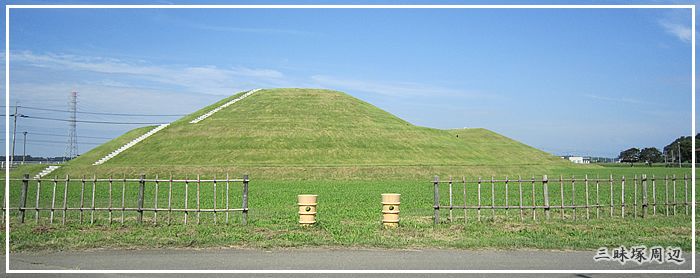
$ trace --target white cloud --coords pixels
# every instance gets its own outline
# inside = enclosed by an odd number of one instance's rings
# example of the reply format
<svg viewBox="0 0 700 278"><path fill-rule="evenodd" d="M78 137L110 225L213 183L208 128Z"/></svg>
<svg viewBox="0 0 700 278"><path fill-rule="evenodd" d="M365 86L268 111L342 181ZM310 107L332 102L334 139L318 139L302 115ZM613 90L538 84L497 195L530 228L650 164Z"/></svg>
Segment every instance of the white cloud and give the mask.
<svg viewBox="0 0 700 278"><path fill-rule="evenodd" d="M682 42L691 42L693 33L692 32L692 17L691 10L686 8L675 8L671 9L662 9L660 15L657 19L657 21L669 35L679 38ZM685 0L673 0L668 4L683 5L695 5L700 4L700 1L695 0L691 1Z"/></svg>
<svg viewBox="0 0 700 278"><path fill-rule="evenodd" d="M189 91L209 94L228 95L258 87L269 87L281 83L285 76L280 72L269 69L251 69L239 66L226 69L210 66L191 67L175 66L156 66L140 62L125 61L111 58L48 54L44 55L36 55L30 52L21 52L11 55L11 65L17 63L31 66L63 71L70 70L110 76L114 79L123 79L153 82L182 87ZM119 81L125 85L131 82Z"/></svg>
<svg viewBox="0 0 700 278"><path fill-rule="evenodd" d="M219 95L228 95L255 88L267 88L297 86L368 92L391 97L421 98L426 97L494 98L491 94L455 89L414 82L406 82L376 81L342 78L325 75L315 75L306 80L289 77L278 71L270 69L253 69L240 66L225 68L213 66L195 66L155 65L142 61L123 60L111 58L69 55L47 54L40 55L27 51L11 53L11 66L29 66L64 72L70 72L70 76L86 84L101 84L109 86L169 89L182 90L192 92Z"/></svg>
<svg viewBox="0 0 700 278"><path fill-rule="evenodd" d="M669 22L665 20L660 20L659 23L666 29L667 33L678 37L681 41L686 42L690 42L692 38L692 31L691 27L682 24Z"/></svg>
<svg viewBox="0 0 700 278"><path fill-rule="evenodd" d="M211 66L154 65L146 61L117 59L101 57L52 54L37 54L30 52L12 52L10 56L12 76L9 99L11 105L67 110L69 92L78 91L78 110L84 112L161 115L182 115L190 113L230 95L256 88L269 88L286 82L289 78L277 71L269 69L253 69L240 66L224 68ZM115 137L129 130L142 125L126 124L114 125L81 123L78 128L80 136ZM67 134L68 125L64 122L33 119L26 119L17 125L19 130L27 130L30 134L41 133ZM131 117L108 115L80 114L80 120L108 122L135 123L161 123L175 120L179 117ZM39 155L58 156L64 154L62 145L33 146L32 153ZM27 109L23 114L54 119L65 119L69 116L63 112L51 112ZM81 145L79 149L83 153L91 147ZM100 143L104 141L95 139L90 141Z"/></svg>

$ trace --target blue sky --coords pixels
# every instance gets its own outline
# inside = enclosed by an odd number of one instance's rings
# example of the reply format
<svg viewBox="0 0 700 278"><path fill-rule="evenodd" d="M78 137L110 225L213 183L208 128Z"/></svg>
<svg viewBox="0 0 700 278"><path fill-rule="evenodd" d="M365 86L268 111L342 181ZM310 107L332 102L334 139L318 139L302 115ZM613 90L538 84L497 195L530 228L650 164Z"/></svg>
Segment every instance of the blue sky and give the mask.
<svg viewBox="0 0 700 278"><path fill-rule="evenodd" d="M78 91L78 112L78 120L131 123L162 123L177 120L178 116L127 116L94 114L184 115L238 92L259 88L324 88L344 92L370 103L416 125L441 129L462 128L485 128L553 154L614 157L627 148L664 147L678 137L692 135L692 26L691 9L607 9L10 9L10 106L19 105L21 115L68 120L68 113L40 109L68 110L69 93ZM18 120L17 132L28 131L27 153L34 156L64 156L69 123L23 117ZM77 130L80 154L143 124L102 124L78 122ZM8 1L7 4L93 4L79 1ZM567 4L630 4L624 1L567 2ZM695 2L651 1L631 4L691 4ZM14 153L22 154L21 135ZM147 4L168 4L163 0ZM204 1L197 4L224 4ZM553 4L541 1L532 4Z"/></svg>

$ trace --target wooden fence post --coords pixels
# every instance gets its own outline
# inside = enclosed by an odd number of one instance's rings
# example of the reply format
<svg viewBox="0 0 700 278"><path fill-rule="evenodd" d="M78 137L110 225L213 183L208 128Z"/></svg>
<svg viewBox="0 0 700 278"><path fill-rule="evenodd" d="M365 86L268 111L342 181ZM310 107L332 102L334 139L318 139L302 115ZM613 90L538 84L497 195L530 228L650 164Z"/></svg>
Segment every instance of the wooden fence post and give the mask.
<svg viewBox="0 0 700 278"><path fill-rule="evenodd" d="M95 200L96 182L96 176L97 175L93 174L93 184L92 188L91 207L91 215L90 224L94 224L94 220L95 204ZM38 206L38 201L37 204Z"/></svg>
<svg viewBox="0 0 700 278"><path fill-rule="evenodd" d="M452 192L453 192L452 182L452 178L450 175L449 184L449 202L450 206L449 213L450 223L454 222L453 221L453 208L452 210L453 204L453 196Z"/></svg>
<svg viewBox="0 0 700 278"><path fill-rule="evenodd" d="M669 216L669 199L668 182L668 175L666 175L665 182L666 196L666 200L665 204L666 208L666 216Z"/></svg>
<svg viewBox="0 0 700 278"><path fill-rule="evenodd" d="M29 173L24 173L23 177L20 195L20 199L18 215L18 223L24 223L25 213L24 207L26 206L26 200L29 181Z"/></svg>
<svg viewBox="0 0 700 278"><path fill-rule="evenodd" d="M55 203L56 192L57 182L57 177L55 174L54 179L52 195L51 209L50 218L50 224L54 223L53 222L54 213Z"/></svg>
<svg viewBox="0 0 700 278"><path fill-rule="evenodd" d="M565 206L564 194L564 190L563 175L560 175L560 183L561 201L561 206L562 220L565 220L565 211L564 204Z"/></svg>
<svg viewBox="0 0 700 278"><path fill-rule="evenodd" d="M168 202L168 218L167 225L170 225L171 220L172 204L171 206L172 200L172 188L173 176L171 172L170 175L169 183Z"/></svg>
<svg viewBox="0 0 700 278"><path fill-rule="evenodd" d="M684 175L685 187L685 199L686 215L690 214L689 213L688 192L688 179L687 174Z"/></svg>
<svg viewBox="0 0 700 278"><path fill-rule="evenodd" d="M37 181L36 199L35 206L36 210L35 215L35 223L39 224L38 223L39 215L39 206L40 194L41 180Z"/></svg>
<svg viewBox="0 0 700 278"><path fill-rule="evenodd" d="M66 174L64 190L63 207L62 223L64 226L66 221L67 207L67 197L69 182L69 176L70 175Z"/></svg>
<svg viewBox="0 0 700 278"><path fill-rule="evenodd" d="M494 180L494 176L492 175L491 181L492 193L491 198L492 196L492 219L496 220L495 219L495 193Z"/></svg>
<svg viewBox="0 0 700 278"><path fill-rule="evenodd" d="M157 221L158 199L158 189L159 185L158 180L158 174L156 174L155 177L155 183L154 202L154 211L153 224L156 225L157 225Z"/></svg>
<svg viewBox="0 0 700 278"><path fill-rule="evenodd" d="M676 206L677 201L676 200L676 176L674 173L673 178L673 207L674 215L678 214L677 213Z"/></svg>
<svg viewBox="0 0 700 278"><path fill-rule="evenodd" d="M244 226L247 225L247 221L248 203L248 184L249 178L248 174L244 174L243 179L243 191L242 204L242 208L244 209L242 213L242 223Z"/></svg>
<svg viewBox="0 0 700 278"><path fill-rule="evenodd" d="M438 184L439 178L438 176L434 176L434 210L435 208L434 216L434 220L435 224L439 224L439 189Z"/></svg>
<svg viewBox="0 0 700 278"><path fill-rule="evenodd" d="M614 184L613 176L611 173L610 178L610 217L612 218L614 215L614 190L613 192Z"/></svg>
<svg viewBox="0 0 700 278"><path fill-rule="evenodd" d="M638 194L637 196L638 188L638 179L636 174L635 173L634 182L634 218L637 218L638 210Z"/></svg>
<svg viewBox="0 0 700 278"><path fill-rule="evenodd" d="M509 217L509 203L508 194L509 196L508 187L508 177L506 174L505 179L505 192L506 214L506 221Z"/></svg>
<svg viewBox="0 0 700 278"><path fill-rule="evenodd" d="M523 202L523 196L522 183L521 179L522 181L521 175L519 175L518 184L519 182L519 194L520 192L519 199L519 204L520 210L521 222L524 222Z"/></svg>
<svg viewBox="0 0 700 278"><path fill-rule="evenodd" d="M589 205L590 207L589 196L589 185L588 176L586 173L585 178L585 183L586 201L586 219L589 220L590 218L590 212Z"/></svg>
<svg viewBox="0 0 700 278"><path fill-rule="evenodd" d="M575 176L572 176L572 211L573 219L576 220L576 212L575 195Z"/></svg>
<svg viewBox="0 0 700 278"><path fill-rule="evenodd" d="M481 212L480 214L481 208L481 177L479 177L478 188L478 192L477 196L478 200L478 204L477 215L478 221L481 221Z"/></svg>
<svg viewBox="0 0 700 278"><path fill-rule="evenodd" d="M652 187L653 205L653 215L656 215L656 196L655 175L652 175Z"/></svg>
<svg viewBox="0 0 700 278"><path fill-rule="evenodd" d="M597 175L596 180L596 219L598 219L600 218L600 214L599 191L599 183L600 179L599 175Z"/></svg>
<svg viewBox="0 0 700 278"><path fill-rule="evenodd" d="M83 223L83 219L84 211L83 212L84 204L84 198L85 180L85 176L84 174L81 180L81 190L80 207L80 211L79 209L80 215L80 221L81 225Z"/></svg>
<svg viewBox="0 0 700 278"><path fill-rule="evenodd" d="M196 204L197 208L196 213L196 224L199 225L200 223L200 176L201 175L197 174L196 197Z"/></svg>
<svg viewBox="0 0 700 278"><path fill-rule="evenodd" d="M533 208L532 213L533 211L533 221L536 221L536 204L535 187L535 177L533 174L532 179L532 186Z"/></svg>
<svg viewBox="0 0 700 278"><path fill-rule="evenodd" d="M229 184L229 173L227 173L226 176L226 224L230 223L229 222ZM245 195L247 195L246 193Z"/></svg>
<svg viewBox="0 0 700 278"><path fill-rule="evenodd" d="M145 174L140 174L140 179L139 183L138 196L137 208L138 216L138 224L142 223L143 214L143 210L144 194L145 183L144 178L145 180Z"/></svg>
<svg viewBox="0 0 700 278"><path fill-rule="evenodd" d="M625 176L622 176L621 196L621 217L624 218L625 216L625 192L624 194L625 188Z"/></svg>
<svg viewBox="0 0 700 278"><path fill-rule="evenodd" d="M122 189L121 208L121 224L124 225L125 204L125 200L126 184L126 177L124 172L123 174L122 185Z"/></svg>
<svg viewBox="0 0 700 278"><path fill-rule="evenodd" d="M467 204L466 197L467 199L466 190L466 179L464 175L463 177L463 192L464 208L465 206L464 212L464 216L465 224L467 224L467 210L466 208Z"/></svg>
<svg viewBox="0 0 700 278"><path fill-rule="evenodd" d="M647 213L647 206L648 202L647 195L647 178L646 174L642 174L642 217L645 218Z"/></svg>
<svg viewBox="0 0 700 278"><path fill-rule="evenodd" d="M112 189L113 187L112 174L110 174L109 181L109 199L108 204L109 208L108 213L108 221L110 227L112 223Z"/></svg>
<svg viewBox="0 0 700 278"><path fill-rule="evenodd" d="M189 181L187 173L185 176L185 202L184 206L185 208L183 222L186 226L187 223L188 213L188 199L189 185Z"/></svg>
<svg viewBox="0 0 700 278"><path fill-rule="evenodd" d="M549 176L545 175L543 177L543 184L544 198L546 209L545 207L545 212L546 220L549 221L550 219L550 208L548 186L548 177Z"/></svg>
<svg viewBox="0 0 700 278"><path fill-rule="evenodd" d="M217 200L216 183L216 175L214 175L214 182L213 186L214 196L214 213L213 211L214 217L214 224L217 224L217 216L216 212L217 204Z"/></svg>

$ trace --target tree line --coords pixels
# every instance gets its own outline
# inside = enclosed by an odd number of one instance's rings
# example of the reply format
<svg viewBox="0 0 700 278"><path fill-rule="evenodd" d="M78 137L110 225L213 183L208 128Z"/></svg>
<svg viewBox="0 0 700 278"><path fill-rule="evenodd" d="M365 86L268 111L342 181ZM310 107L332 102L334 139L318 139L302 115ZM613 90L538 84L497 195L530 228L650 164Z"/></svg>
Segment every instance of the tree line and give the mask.
<svg viewBox="0 0 700 278"><path fill-rule="evenodd" d="M29 161L68 161L72 159L68 157L33 157L30 155L24 156L18 155L16 155L12 157L14 162ZM0 156L0 161L5 161L6 157L7 156Z"/></svg>
<svg viewBox="0 0 700 278"><path fill-rule="evenodd" d="M694 151L692 147L693 136L682 136L663 148L663 152L655 147L651 147L640 149L636 148L632 148L622 151L619 156L620 162L631 163L633 167L635 162L642 162L647 163L650 167L654 163L666 162L667 163L691 163ZM695 137L696 140L700 139L700 132Z"/></svg>

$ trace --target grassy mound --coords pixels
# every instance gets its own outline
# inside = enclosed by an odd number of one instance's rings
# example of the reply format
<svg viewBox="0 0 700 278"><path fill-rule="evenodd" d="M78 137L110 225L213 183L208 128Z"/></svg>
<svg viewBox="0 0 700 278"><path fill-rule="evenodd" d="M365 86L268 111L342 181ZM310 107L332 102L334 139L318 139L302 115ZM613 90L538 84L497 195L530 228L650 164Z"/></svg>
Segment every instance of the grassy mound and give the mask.
<svg viewBox="0 0 700 278"><path fill-rule="evenodd" d="M313 166L448 166L519 165L560 164L569 163L556 157L484 129L441 130L415 126L387 112L344 93L327 90L297 89L272 89L260 91L218 112L196 124L189 124L190 120L241 94L230 97L174 122L170 126L106 162L103 166L167 166L186 165L209 166ZM141 128L94 149L72 162L71 166L90 164L118 147L121 142L145 132L148 128Z"/></svg>

